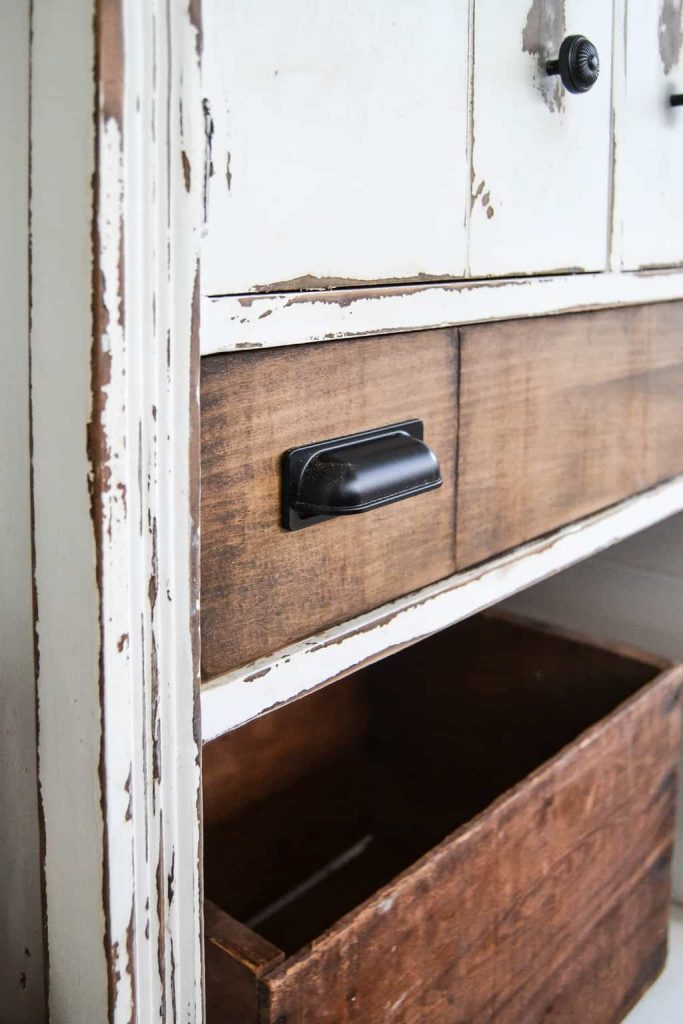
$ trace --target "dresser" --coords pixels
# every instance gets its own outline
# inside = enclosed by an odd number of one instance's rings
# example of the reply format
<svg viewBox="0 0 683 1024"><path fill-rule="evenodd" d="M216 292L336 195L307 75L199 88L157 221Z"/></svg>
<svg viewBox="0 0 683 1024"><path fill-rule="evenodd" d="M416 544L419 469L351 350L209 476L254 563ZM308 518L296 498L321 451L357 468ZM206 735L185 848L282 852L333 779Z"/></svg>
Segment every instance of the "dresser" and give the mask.
<svg viewBox="0 0 683 1024"><path fill-rule="evenodd" d="M15 840L0 851L10 914L0 998L14 1022L80 1022L323 1021L323 1009L298 1001L297 966L249 929L234 931L213 901L226 871L255 885L264 849L224 836L218 862L211 846L220 820L280 791L251 767L238 738L252 736L262 762L293 784L396 703L426 730L438 729L414 686L393 697L385 666L398 651L410 670L426 650L440 679L448 633L491 607L679 660L683 575L683 31L682 5L667 0L442 0L323 4L305 0L35 1L0 4L6 90L0 112L12 159L2 173L2 425L18 439L3 474L2 532L2 639L10 742L3 751L3 801ZM405 994L387 1001L376 1024L449 1020L419 1016ZM363 1019L345 988L344 1022ZM411 735L398 711L385 735ZM325 793L342 803L344 789L332 773ZM683 901L683 873L674 861L674 897ZM372 677L370 712L358 695ZM645 985L624 996L624 1013Z"/></svg>

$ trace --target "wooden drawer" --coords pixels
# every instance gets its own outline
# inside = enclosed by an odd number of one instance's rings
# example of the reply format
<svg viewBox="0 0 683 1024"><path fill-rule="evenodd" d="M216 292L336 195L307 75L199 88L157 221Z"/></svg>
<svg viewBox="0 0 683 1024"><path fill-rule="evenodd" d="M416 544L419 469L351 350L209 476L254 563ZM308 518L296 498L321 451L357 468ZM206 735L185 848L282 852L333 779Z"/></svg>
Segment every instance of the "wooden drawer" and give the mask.
<svg viewBox="0 0 683 1024"><path fill-rule="evenodd" d="M611 148L611 93L612 3L587 0L476 0L474 28L472 198L470 233L470 271L473 277L574 269L604 269L607 263ZM581 33L596 45L601 61L600 78L585 95L571 95L557 78L546 76L546 62L557 57L564 37Z"/></svg>
<svg viewBox="0 0 683 1024"><path fill-rule="evenodd" d="M661 971L666 955L676 762L680 730L681 670L630 652L613 651L511 620L481 617L442 633L204 748L205 807L206 974L209 1020L226 1024L457 1024L538 1024L546 1020L615 1024Z"/></svg>
<svg viewBox="0 0 683 1024"><path fill-rule="evenodd" d="M461 364L457 526L457 567L476 563L683 472L683 303L674 303L478 326L461 330Z"/></svg>
<svg viewBox="0 0 683 1024"><path fill-rule="evenodd" d="M622 266L629 269L680 264L683 260L683 191L681 187L681 168L683 164L683 107L671 107L671 95L683 96L683 11L680 3L651 0L627 0L624 52L623 86L615 100L615 229Z"/></svg>
<svg viewBox="0 0 683 1024"><path fill-rule="evenodd" d="M466 262L466 212L469 188L468 119L468 4L455 0L432 0L427 7L413 3L373 4L355 0L330 5L311 0L204 0L203 72L209 148L207 235L202 258L202 287L209 294L313 288L377 280L418 280L463 275Z"/></svg>
<svg viewBox="0 0 683 1024"><path fill-rule="evenodd" d="M203 677L215 676L454 572L454 535L457 384L457 333L443 330L381 338L206 357L202 362L202 610L201 614ZM291 447L413 419L423 420L425 439L441 461L442 488L371 512L328 521L297 532L288 532L280 524L281 457Z"/></svg>

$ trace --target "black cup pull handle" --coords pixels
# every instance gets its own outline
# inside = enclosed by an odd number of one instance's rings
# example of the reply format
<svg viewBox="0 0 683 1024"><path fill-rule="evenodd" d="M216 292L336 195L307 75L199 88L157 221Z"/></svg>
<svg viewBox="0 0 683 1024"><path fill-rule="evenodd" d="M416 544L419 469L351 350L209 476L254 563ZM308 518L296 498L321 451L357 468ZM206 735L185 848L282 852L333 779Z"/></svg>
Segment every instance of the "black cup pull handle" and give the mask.
<svg viewBox="0 0 683 1024"><path fill-rule="evenodd" d="M564 39L561 45L558 58L547 62L546 71L549 76L559 75L565 88L571 93L578 94L587 92L594 86L598 79L600 70L600 61L598 51L592 42L582 35L571 35Z"/></svg>
<svg viewBox="0 0 683 1024"><path fill-rule="evenodd" d="M415 419L373 430L298 447L285 452L282 461L282 525L289 530L297 530L334 517L362 513L439 488L442 482L438 457L423 440L423 422Z"/></svg>
<svg viewBox="0 0 683 1024"><path fill-rule="evenodd" d="M675 94L670 96L670 105L673 107L683 106L683 94Z"/></svg>

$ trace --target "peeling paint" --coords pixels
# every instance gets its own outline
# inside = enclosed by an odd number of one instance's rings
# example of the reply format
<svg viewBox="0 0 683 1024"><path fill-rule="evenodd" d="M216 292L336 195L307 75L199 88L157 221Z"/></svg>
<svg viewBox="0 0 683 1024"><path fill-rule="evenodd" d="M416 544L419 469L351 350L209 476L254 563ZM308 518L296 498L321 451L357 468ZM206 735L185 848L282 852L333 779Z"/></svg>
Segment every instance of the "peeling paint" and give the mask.
<svg viewBox="0 0 683 1024"><path fill-rule="evenodd" d="M204 169L203 191L202 198L204 219L204 223L208 222L209 187L210 179L214 172L212 150L213 150L214 124L210 108L209 100L204 98L203 103L204 139L204 159L203 163Z"/></svg>
<svg viewBox="0 0 683 1024"><path fill-rule="evenodd" d="M536 66L535 80L536 86L549 110L553 112L562 111L564 106L564 89L558 76L549 77L546 72L546 65L548 61L557 57L562 42L566 34L565 0L533 0L529 9L522 35L522 49L532 57Z"/></svg>
<svg viewBox="0 0 683 1024"><path fill-rule="evenodd" d="M191 167L189 159L184 149L181 154L184 183L186 192L191 193Z"/></svg>
<svg viewBox="0 0 683 1024"><path fill-rule="evenodd" d="M223 352L311 343L514 318L555 314L679 299L683 291L683 272L677 268L663 273L642 275L611 273L570 273L571 268L557 268L555 274L437 284L293 294L207 297L202 300L202 356Z"/></svg>
<svg viewBox="0 0 683 1024"><path fill-rule="evenodd" d="M661 0L661 5L658 26L658 41L660 58L665 72L667 76L679 62L683 45L683 0Z"/></svg>
<svg viewBox="0 0 683 1024"><path fill-rule="evenodd" d="M245 677L245 682L253 682L266 676L271 670L270 665Z"/></svg>
<svg viewBox="0 0 683 1024"><path fill-rule="evenodd" d="M175 874L175 851L173 851L170 870L168 874L167 885L167 898L168 906L170 907L174 898Z"/></svg>
<svg viewBox="0 0 683 1024"><path fill-rule="evenodd" d="M443 275L426 272L418 272L403 278L386 277L374 279L367 279L336 277L319 277L313 274L306 274L299 277L287 280L271 282L259 285L251 290L256 294L262 293L312 291L337 288L346 288L362 286L385 285L409 283L428 283L449 279Z"/></svg>

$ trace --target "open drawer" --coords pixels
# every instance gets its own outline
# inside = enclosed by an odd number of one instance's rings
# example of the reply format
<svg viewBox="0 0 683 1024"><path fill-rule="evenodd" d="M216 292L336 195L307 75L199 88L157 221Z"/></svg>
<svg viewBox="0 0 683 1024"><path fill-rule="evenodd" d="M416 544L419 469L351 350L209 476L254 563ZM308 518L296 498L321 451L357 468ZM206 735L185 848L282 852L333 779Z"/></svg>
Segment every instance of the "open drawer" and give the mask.
<svg viewBox="0 0 683 1024"><path fill-rule="evenodd" d="M207 998L210 1022L269 1024L449 1024L619 1021L665 964L682 670L637 653L612 650L510 619L481 616L430 638L205 747L205 857Z"/></svg>

